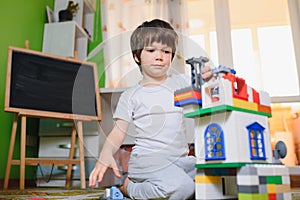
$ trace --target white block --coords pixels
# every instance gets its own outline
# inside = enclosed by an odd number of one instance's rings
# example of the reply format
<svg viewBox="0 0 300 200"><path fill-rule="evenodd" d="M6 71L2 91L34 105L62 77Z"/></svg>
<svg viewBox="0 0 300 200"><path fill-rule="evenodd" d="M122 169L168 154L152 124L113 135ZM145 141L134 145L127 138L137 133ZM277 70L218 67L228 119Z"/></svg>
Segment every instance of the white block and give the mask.
<svg viewBox="0 0 300 200"><path fill-rule="evenodd" d="M279 175L283 176L285 175L289 175L289 171L287 167L283 165L273 165L274 167L274 173L275 175Z"/></svg>
<svg viewBox="0 0 300 200"><path fill-rule="evenodd" d="M260 104L263 105L267 106L271 106L271 100L270 96L267 92L263 91L259 91L258 94L259 92L260 100Z"/></svg>
<svg viewBox="0 0 300 200"><path fill-rule="evenodd" d="M282 184L290 184L290 176L288 175L284 175L286 176L282 176Z"/></svg>
<svg viewBox="0 0 300 200"><path fill-rule="evenodd" d="M285 193L283 193L283 199L286 200L292 200L292 194L289 192Z"/></svg>
<svg viewBox="0 0 300 200"><path fill-rule="evenodd" d="M202 107L204 108L208 108L217 106L222 105L232 105L233 99L231 82L225 79L221 79L223 78L216 80L203 84L201 91L202 99ZM211 93L212 90L217 87L218 87L219 94L218 95L219 100L215 102L212 102Z"/></svg>
<svg viewBox="0 0 300 200"><path fill-rule="evenodd" d="M261 165L256 165L257 167L257 174L260 176L273 176L275 175L274 171L274 167L273 169L272 164L271 166L267 165L263 165L259 166Z"/></svg>
<svg viewBox="0 0 300 200"><path fill-rule="evenodd" d="M248 101L251 102L253 102L253 92L252 87L251 87L247 85Z"/></svg>
<svg viewBox="0 0 300 200"><path fill-rule="evenodd" d="M183 112L184 114L193 112L199 109L200 107L200 105L192 104L187 104L189 105L184 105L183 108Z"/></svg>
<svg viewBox="0 0 300 200"><path fill-rule="evenodd" d="M256 175L239 175L241 176L237 176L237 185L259 185L259 177Z"/></svg>
<svg viewBox="0 0 300 200"><path fill-rule="evenodd" d="M197 200L204 199L214 199L212 200L218 199L222 199L223 195L222 186L222 184L197 184L196 182L196 191L195 196Z"/></svg>
<svg viewBox="0 0 300 200"><path fill-rule="evenodd" d="M300 175L300 166L289 166L287 167L289 171L289 174L294 175Z"/></svg>

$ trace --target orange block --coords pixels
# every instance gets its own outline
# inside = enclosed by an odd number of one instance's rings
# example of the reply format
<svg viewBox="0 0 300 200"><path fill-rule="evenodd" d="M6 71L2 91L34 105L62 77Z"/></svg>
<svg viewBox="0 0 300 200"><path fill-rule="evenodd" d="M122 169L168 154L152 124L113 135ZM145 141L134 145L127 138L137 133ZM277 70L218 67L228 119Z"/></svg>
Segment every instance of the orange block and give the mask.
<svg viewBox="0 0 300 200"><path fill-rule="evenodd" d="M270 106L266 106L264 105L258 104L258 111L261 112L267 113L271 114L271 107Z"/></svg>
<svg viewBox="0 0 300 200"><path fill-rule="evenodd" d="M175 94L174 97L174 101L177 102L179 101L193 98L194 99L201 99L201 95L200 91L190 90L185 92Z"/></svg>

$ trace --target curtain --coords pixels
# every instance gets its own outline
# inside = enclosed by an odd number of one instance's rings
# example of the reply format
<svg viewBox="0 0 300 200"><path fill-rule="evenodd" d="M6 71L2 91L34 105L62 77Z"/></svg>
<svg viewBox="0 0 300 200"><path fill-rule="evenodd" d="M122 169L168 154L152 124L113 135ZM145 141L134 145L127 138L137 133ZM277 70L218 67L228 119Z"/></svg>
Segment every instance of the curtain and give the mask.
<svg viewBox="0 0 300 200"><path fill-rule="evenodd" d="M101 17L103 41L94 51L91 56L97 51L103 51L104 56L105 74L105 87L109 88L124 87L128 87L136 84L141 77L138 67L132 57L130 46L130 37L133 30L144 21L148 21L157 18L167 21L171 24L180 36L187 36L189 27L187 16L187 8L186 1L182 0L101 0ZM183 48L183 44L179 44L179 50L172 64L171 72L186 73L184 65L185 65L185 61L180 52Z"/></svg>

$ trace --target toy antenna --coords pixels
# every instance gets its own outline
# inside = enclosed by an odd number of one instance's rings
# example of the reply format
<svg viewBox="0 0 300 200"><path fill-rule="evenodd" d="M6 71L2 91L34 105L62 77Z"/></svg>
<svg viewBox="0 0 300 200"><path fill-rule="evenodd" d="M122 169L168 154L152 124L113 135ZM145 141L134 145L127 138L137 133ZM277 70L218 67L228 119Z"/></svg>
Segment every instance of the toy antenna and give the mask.
<svg viewBox="0 0 300 200"><path fill-rule="evenodd" d="M186 63L191 65L191 77L192 87L201 89L201 86L203 83L204 82L201 74L202 68L205 64L205 63L209 61L209 59L205 57L201 56L199 58L195 58L193 57L189 59L186 60Z"/></svg>

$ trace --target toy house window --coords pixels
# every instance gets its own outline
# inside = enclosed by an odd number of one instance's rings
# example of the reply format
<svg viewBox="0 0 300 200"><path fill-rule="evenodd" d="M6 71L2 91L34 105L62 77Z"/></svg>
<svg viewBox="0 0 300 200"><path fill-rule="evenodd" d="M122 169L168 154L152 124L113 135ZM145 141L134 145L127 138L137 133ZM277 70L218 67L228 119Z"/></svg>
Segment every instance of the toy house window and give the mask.
<svg viewBox="0 0 300 200"><path fill-rule="evenodd" d="M205 159L208 160L225 160L225 151L224 140L224 136L222 128L217 124L213 123L209 125L208 126L205 131L204 135L205 147Z"/></svg>
<svg viewBox="0 0 300 200"><path fill-rule="evenodd" d="M264 143L264 137L263 133L264 129L259 123L256 122L252 124L248 126L247 126L249 138L250 157L251 160L266 160L266 157Z"/></svg>

